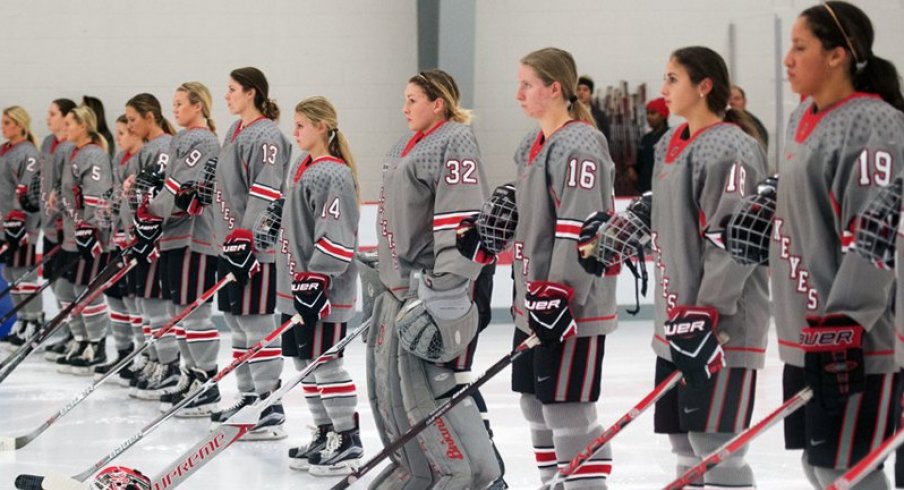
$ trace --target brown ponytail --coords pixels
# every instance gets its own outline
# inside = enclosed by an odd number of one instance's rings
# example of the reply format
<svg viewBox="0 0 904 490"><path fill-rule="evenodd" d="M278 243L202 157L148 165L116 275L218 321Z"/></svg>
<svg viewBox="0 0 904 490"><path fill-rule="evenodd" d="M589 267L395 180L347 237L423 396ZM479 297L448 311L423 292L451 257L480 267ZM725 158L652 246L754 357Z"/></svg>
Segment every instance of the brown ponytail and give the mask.
<svg viewBox="0 0 904 490"><path fill-rule="evenodd" d="M233 70L230 74L231 78L241 85L246 92L251 89L255 90L254 104L264 117L275 121L279 119L280 112L279 108L275 101L269 98L269 84L264 74L258 69L254 67L245 67Z"/></svg>
<svg viewBox="0 0 904 490"><path fill-rule="evenodd" d="M150 113L152 114L156 122L164 132L170 135L175 135L176 131L170 123L162 114L162 109L159 100L151 94L147 93L140 93L129 100L125 105L131 107L143 117Z"/></svg>

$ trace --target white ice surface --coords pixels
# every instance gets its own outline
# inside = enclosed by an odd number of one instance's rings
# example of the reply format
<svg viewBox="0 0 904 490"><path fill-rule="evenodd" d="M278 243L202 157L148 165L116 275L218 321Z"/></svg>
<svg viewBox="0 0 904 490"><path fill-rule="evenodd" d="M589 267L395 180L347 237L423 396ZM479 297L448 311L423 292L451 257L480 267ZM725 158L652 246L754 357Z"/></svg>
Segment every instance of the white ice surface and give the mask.
<svg viewBox="0 0 904 490"><path fill-rule="evenodd" d="M0 489L12 488L14 477L21 473L46 474L50 469L72 475L84 470L158 415L157 404L129 398L125 389L111 383L102 387L27 447L15 452L0 452ZM286 450L307 440L312 422L299 387L285 399L289 439L275 442L238 442L200 470L179 488L190 489L274 489L293 488L328 489L337 479L315 477L287 468ZM58 374L51 365L34 355L0 386L0 435L19 435L37 427L45 418L59 409L90 382L87 378ZM603 370L602 396L597 408L604 427L617 419L652 388L654 358L649 344L651 327L649 322L623 321L618 330L608 338ZM611 489L659 489L672 478L674 461L666 437L652 434L652 409L613 440L615 462L610 484ZM486 385L483 392L488 403L496 441L507 465L506 481L515 489L536 488L539 482L526 425L520 413L517 396L510 391L510 370L506 370ZM173 418L114 462L135 467L152 476L198 441L208 428L205 420ZM809 489L799 464L800 452L784 451L781 424L755 440L749 457L760 489ZM380 444L365 394L364 345L355 340L346 354L347 364L358 387L363 441L368 458L377 452ZM772 334L765 368L759 375L754 422L781 403L781 366ZM482 336L474 369L477 374L500 358L510 348L512 324L492 324ZM230 402L237 392L233 377L223 380L224 402ZM293 369L291 362L285 363L286 375ZM224 348L220 350L224 361L230 352ZM228 336L223 336L223 345L228 345ZM362 482L352 488L366 488Z"/></svg>

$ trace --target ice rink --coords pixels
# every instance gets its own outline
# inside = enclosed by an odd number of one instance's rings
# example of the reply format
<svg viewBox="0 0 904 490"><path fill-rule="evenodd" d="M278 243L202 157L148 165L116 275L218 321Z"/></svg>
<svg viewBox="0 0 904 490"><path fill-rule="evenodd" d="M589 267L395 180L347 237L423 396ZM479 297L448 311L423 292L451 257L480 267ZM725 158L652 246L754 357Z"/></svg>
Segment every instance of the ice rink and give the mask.
<svg viewBox="0 0 904 490"><path fill-rule="evenodd" d="M45 474L52 470L72 475L83 471L158 415L157 404L129 398L125 389L109 382L31 444L16 452L0 452L0 489L12 488L15 476L21 473ZM276 489L293 488L328 489L337 479L324 479L288 469L286 449L307 441L311 421L299 387L285 401L289 439L273 442L237 442L191 477L181 489ZM50 364L34 355L0 386L0 434L18 435L32 430L90 383L90 379L57 373ZM603 368L603 393L598 407L602 424L607 427L652 388L654 358L650 346L651 322L624 321L608 341ZM651 410L613 440L614 468L610 481L611 489L659 489L672 478L674 461L666 437L653 434ZM537 488L539 482L526 425L519 410L518 399L509 388L509 369L487 383L483 392L488 403L496 441L507 466L506 481L515 489ZM153 475L201 439L208 426L206 420L173 418L115 461ZM749 457L760 489L809 489L799 464L800 453L784 451L780 424L755 441ZM381 448L365 397L364 344L355 340L347 352L347 362L359 390L363 442L368 458ZM781 368L773 335L770 342L766 367L759 376L754 422L780 404ZM509 350L513 325L495 322L482 335L474 371L480 373ZM230 402L237 391L233 377L223 379L224 402ZM290 374L291 363L286 363L285 378ZM221 349L224 361L229 349ZM362 482L352 488L366 488ZM228 346L228 335L222 341Z"/></svg>

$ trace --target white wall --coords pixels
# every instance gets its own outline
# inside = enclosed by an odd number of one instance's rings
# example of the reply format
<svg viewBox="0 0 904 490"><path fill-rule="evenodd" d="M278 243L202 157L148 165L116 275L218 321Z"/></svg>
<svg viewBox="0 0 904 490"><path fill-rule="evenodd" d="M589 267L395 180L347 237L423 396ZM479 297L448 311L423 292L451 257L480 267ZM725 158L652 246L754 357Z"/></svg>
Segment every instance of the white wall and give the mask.
<svg viewBox="0 0 904 490"><path fill-rule="evenodd" d="M214 96L214 118L222 133L235 118L227 113L223 99L229 71L240 66L255 65L267 75L272 93L284 113L279 124L291 140L293 106L303 97L317 94L329 97L340 111L340 129L346 132L359 163L366 200L377 196L380 158L406 128L400 112L404 82L416 69L416 30L415 1L406 0L357 0L353 1L277 0L238 1L234 0L148 1L126 0L65 0L52 1L4 0L0 7L0 106L23 105L33 117L33 130L42 137L47 131L43 121L49 101L62 96L79 100L82 94L96 95L104 101L111 126L130 96L140 92L154 93L162 102L165 116L170 117L173 89L186 80L198 80L208 85Z"/></svg>
<svg viewBox="0 0 904 490"><path fill-rule="evenodd" d="M728 25L733 22L736 26L736 82L745 88L749 101L748 109L759 116L772 134L775 126L774 53L773 19L776 15L783 21L782 56L790 39L790 26L800 11L814 4L816 0L684 0L677 2L654 0L610 0L600 1L560 0L552 3L546 0L495 0L477 2L475 93L476 130L484 159L495 184L513 178L512 154L520 139L533 123L524 117L514 97L517 66L520 57L535 49L553 45L568 50L575 56L579 72L592 75L599 89L626 79L633 90L639 83L646 83L648 98L658 97L663 68L671 50L688 45L707 45L729 58ZM874 51L904 69L904 32L900 28L904 15L904 0L854 0L872 19L877 35ZM794 106L796 99L785 84L785 119Z"/></svg>

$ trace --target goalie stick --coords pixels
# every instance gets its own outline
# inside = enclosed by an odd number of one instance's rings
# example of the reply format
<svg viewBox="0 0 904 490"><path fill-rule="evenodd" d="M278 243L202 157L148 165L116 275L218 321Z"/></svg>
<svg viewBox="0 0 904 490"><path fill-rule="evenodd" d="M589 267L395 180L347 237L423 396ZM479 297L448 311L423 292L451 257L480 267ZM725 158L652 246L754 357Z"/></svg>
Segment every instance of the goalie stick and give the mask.
<svg viewBox="0 0 904 490"><path fill-rule="evenodd" d="M98 297L101 293L123 277L138 263L133 257L128 263L122 263L118 257L95 277L83 292L74 301L61 311L51 321L44 325L32 339L26 342L0 365L0 383L8 377L17 366L60 328L69 317L80 314L88 304Z"/></svg>
<svg viewBox="0 0 904 490"><path fill-rule="evenodd" d="M247 349L243 355L234 359L232 363L222 369L194 391L189 393L164 413L157 417L86 470L69 479L83 482L107 464L144 438L181 409L193 401L228 375L238 367L249 360L262 349L277 339L287 330L295 324L303 322L301 316L297 314L271 332L266 337ZM17 488L41 489L43 477L32 475L20 475L16 480ZM257 419L250 426L256 425ZM44 488L49 488L45 484Z"/></svg>
<svg viewBox="0 0 904 490"><path fill-rule="evenodd" d="M160 338L175 328L178 323L187 317L208 300L225 285L234 280L234 276L230 272L175 316L163 327L153 333L141 347L132 351L129 355L124 357L115 365L108 370L100 379L96 380L76 396L61 409L48 418L41 426L26 434L16 437L0 436L0 451L20 449L38 437L60 418L64 416L92 393L109 378L120 371L136 357L145 351Z"/></svg>
<svg viewBox="0 0 904 490"><path fill-rule="evenodd" d="M665 490L680 490L700 479L708 471L724 461L737 451L747 445L764 431L805 405L813 396L812 390L808 387L800 391L786 401L778 408L754 425L742 432L702 459L700 463L690 469L677 479L664 487Z"/></svg>
<svg viewBox="0 0 904 490"><path fill-rule="evenodd" d="M0 298L4 297L27 279L30 278L50 260L55 255L61 250L61 245L56 245L48 252L43 256L42 261L23 275L8 285L7 288L0 292Z"/></svg>
<svg viewBox="0 0 904 490"><path fill-rule="evenodd" d="M426 417L410 427L407 432L391 443L384 447L382 451L363 464L351 474L346 476L330 489L335 490L348 488L365 474L373 469L392 453L399 450L403 446L465 399L469 397L490 379L512 363L526 352L540 344L540 340L532 333L531 336L526 339L513 350L500 359L475 380L469 384L458 389L453 396L444 403L438 406Z"/></svg>

